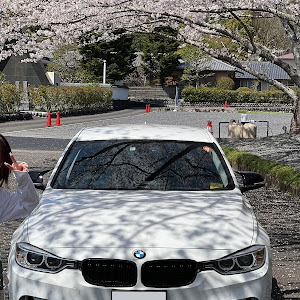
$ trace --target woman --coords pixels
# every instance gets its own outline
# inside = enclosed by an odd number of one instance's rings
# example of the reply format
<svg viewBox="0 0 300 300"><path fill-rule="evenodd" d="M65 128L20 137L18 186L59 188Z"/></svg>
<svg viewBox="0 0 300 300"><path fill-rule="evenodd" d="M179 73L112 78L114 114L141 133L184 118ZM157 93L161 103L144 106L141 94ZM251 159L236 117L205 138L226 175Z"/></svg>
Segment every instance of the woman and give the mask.
<svg viewBox="0 0 300 300"><path fill-rule="evenodd" d="M6 139L0 134L0 222L4 222L10 220L21 218L28 216L31 212L37 205L39 202L39 198L37 194L31 179L28 173L28 166L25 162L19 163L17 162L11 152L11 149ZM8 182L8 179L11 172L13 172L15 178L17 183L17 190L14 194L2 188L3 184Z"/></svg>
<svg viewBox="0 0 300 300"><path fill-rule="evenodd" d="M3 222L20 218L25 217L36 207L39 201L39 198L37 194L28 172L28 166L25 162L19 163L17 162L11 152L11 149L6 139L0 134L0 222ZM12 193L2 188L3 184L8 182L8 178L12 170L17 183L17 193ZM0 300L4 299L2 265L0 260Z"/></svg>

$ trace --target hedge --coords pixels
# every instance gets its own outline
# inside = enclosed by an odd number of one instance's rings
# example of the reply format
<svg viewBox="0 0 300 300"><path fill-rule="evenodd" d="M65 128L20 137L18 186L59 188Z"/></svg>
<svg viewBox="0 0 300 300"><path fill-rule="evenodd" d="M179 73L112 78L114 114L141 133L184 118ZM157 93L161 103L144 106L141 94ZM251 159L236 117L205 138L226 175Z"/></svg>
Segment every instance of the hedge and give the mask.
<svg viewBox="0 0 300 300"><path fill-rule="evenodd" d="M253 92L255 91L233 90L225 90L216 88L200 87L196 88L194 87L187 87L182 90L181 96L185 102L215 102L215 103L227 101L229 103L285 103L293 103L292 99L282 92L277 90L273 91L261 91Z"/></svg>
<svg viewBox="0 0 300 300"><path fill-rule="evenodd" d="M112 104L112 90L100 87L90 86L68 87L44 86L35 87L31 85L28 89L28 101L33 104L36 109L42 111L63 110L67 111L69 110L92 109L100 109L108 107ZM0 113L7 113L18 112L22 101L23 89L18 89L15 85L9 84L0 84Z"/></svg>
<svg viewBox="0 0 300 300"><path fill-rule="evenodd" d="M19 106L20 108L21 102L21 91L17 89L18 88L14 85L10 84L1 84L0 87L0 111L3 113L10 113L18 111Z"/></svg>
<svg viewBox="0 0 300 300"><path fill-rule="evenodd" d="M292 167L269 160L260 157L255 155L239 151L233 148L223 146L222 148L227 158L232 165L237 165L241 169L248 169L252 171L257 172L264 176L269 184L277 187L284 191L287 191L296 196L300 196L300 171L296 170Z"/></svg>
<svg viewBox="0 0 300 300"><path fill-rule="evenodd" d="M70 110L91 109L100 109L108 106L112 104L112 90L100 87L90 86L66 87L60 87L52 86L48 87L44 86L37 87L28 87L28 94L29 100L37 109L46 111L57 110L66 111Z"/></svg>

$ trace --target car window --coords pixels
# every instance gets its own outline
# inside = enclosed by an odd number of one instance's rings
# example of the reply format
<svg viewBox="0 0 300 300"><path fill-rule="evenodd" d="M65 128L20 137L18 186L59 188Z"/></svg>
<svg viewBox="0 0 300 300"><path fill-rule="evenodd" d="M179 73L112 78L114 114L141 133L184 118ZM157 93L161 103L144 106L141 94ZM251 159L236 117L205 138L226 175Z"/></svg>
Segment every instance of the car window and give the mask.
<svg viewBox="0 0 300 300"><path fill-rule="evenodd" d="M227 188L233 188L231 176L217 147L213 144L190 142L175 141L121 140L106 140L104 141L82 141L74 143L58 170L52 185L55 188L72 189L137 190L141 189L154 190L209 190Z"/></svg>

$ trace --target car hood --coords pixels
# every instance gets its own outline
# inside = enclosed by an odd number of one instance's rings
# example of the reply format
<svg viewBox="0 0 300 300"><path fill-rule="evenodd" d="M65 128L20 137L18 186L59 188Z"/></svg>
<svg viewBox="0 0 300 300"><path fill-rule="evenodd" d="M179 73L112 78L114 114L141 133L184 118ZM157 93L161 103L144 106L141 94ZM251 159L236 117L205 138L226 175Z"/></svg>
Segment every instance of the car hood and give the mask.
<svg viewBox="0 0 300 300"><path fill-rule="evenodd" d="M167 191L95 191L61 190L47 189L44 193L40 204L28 219L28 241L35 246L45 249L61 248L65 247L70 248L138 248L210 249L224 249L237 250L250 246L254 237L254 219L251 207L247 206L238 190L226 191L189 192Z"/></svg>

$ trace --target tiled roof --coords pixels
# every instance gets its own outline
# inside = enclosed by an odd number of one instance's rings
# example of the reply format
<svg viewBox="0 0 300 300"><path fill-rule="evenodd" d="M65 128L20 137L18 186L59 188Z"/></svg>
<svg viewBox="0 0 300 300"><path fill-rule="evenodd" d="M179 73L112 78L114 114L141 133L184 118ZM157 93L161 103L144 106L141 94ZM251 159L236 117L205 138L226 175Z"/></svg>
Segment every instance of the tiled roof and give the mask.
<svg viewBox="0 0 300 300"><path fill-rule="evenodd" d="M200 65L202 70L217 71L235 71L235 67L232 66L228 64L214 58L202 58L204 59L200 59L199 64ZM183 60L179 60L179 64L177 67L177 69L183 69L187 66Z"/></svg>
<svg viewBox="0 0 300 300"><path fill-rule="evenodd" d="M217 59L213 58L204 58L200 60L200 65L202 70L217 71L235 71L235 78L240 79L255 79L256 77L252 75L247 72L240 69L232 66ZM290 80L289 76L283 69L276 65L270 62L250 61L246 62L243 62L243 64L248 65L252 69L267 76L267 77L271 79L282 80ZM176 69L183 69L187 66L183 60L179 60L179 64Z"/></svg>
<svg viewBox="0 0 300 300"><path fill-rule="evenodd" d="M271 79L282 80L290 80L289 76L283 69L276 65L270 62L262 62L252 61L250 62L245 62L242 64L246 64L252 69L267 76L267 77ZM242 70L237 68L235 74L235 78L240 79L255 79L256 77Z"/></svg>

